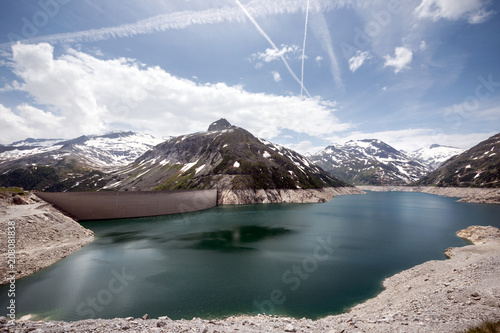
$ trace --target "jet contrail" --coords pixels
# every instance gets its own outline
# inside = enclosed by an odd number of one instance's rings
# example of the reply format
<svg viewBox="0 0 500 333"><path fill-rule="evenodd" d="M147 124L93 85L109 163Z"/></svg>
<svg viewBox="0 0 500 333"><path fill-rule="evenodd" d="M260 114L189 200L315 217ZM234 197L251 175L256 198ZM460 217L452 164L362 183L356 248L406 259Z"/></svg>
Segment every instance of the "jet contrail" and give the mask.
<svg viewBox="0 0 500 333"><path fill-rule="evenodd" d="M303 48L302 52L302 56L301 75L301 98L303 95L303 90L304 84L303 86L304 76L304 66L305 52L307 33L308 22L309 6L309 0L307 0L306 9L305 25L304 32Z"/></svg>
<svg viewBox="0 0 500 333"><path fill-rule="evenodd" d="M340 74L340 70L339 66L334 50L332 42L332 38L327 24L324 16L322 12L318 11L317 12L313 12L314 14L311 21L311 27L313 32L321 43L322 47L327 53L330 60L330 70L336 84L339 88L343 89L343 85L342 80Z"/></svg>
<svg viewBox="0 0 500 333"><path fill-rule="evenodd" d="M259 32L269 43L275 50L279 52L279 50L272 40L270 38L264 31L260 26L241 3L239 0L235 0L235 1L239 6L251 22L252 22ZM306 88L305 88L300 80L293 71L286 60L283 55L279 55L285 65L287 69L294 79L301 85L301 89L303 89L307 94L311 99L311 96Z"/></svg>

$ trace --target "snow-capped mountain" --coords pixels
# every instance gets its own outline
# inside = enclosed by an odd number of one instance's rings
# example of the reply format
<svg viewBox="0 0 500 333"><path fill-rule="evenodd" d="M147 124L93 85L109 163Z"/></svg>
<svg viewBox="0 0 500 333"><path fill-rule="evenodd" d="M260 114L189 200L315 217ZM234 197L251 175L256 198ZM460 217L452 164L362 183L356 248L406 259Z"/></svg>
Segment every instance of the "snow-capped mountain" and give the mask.
<svg viewBox="0 0 500 333"><path fill-rule="evenodd" d="M438 168L421 179L415 184L422 185L468 187L500 187L500 133L499 133L481 142L470 149L448 160Z"/></svg>
<svg viewBox="0 0 500 333"><path fill-rule="evenodd" d="M352 140L342 145L338 144L333 144L327 147L323 150L311 156L311 160L319 166L341 180L357 185L401 185L408 184L417 180L426 174L430 171L429 167L419 162L381 141L373 139L366 139L364 140Z"/></svg>
<svg viewBox="0 0 500 333"><path fill-rule="evenodd" d="M67 159L77 160L80 165L94 169L105 170L123 166L132 162L148 150L164 140L148 135L131 132L116 132L103 135L83 136L71 140L51 139L34 139L30 138L22 141L18 141L6 146L0 147L0 171L28 165L53 165L58 162Z"/></svg>
<svg viewBox="0 0 500 333"><path fill-rule="evenodd" d="M60 142L64 141L64 139L39 139L29 138L20 141L16 141L8 146L15 147L47 147L52 146Z"/></svg>
<svg viewBox="0 0 500 333"><path fill-rule="evenodd" d="M104 189L125 190L158 190L203 189L210 188L223 190L270 189L306 189L345 186L348 185L336 179L301 155L284 147L257 138L242 128L233 126L223 118L211 124L206 132L201 132L175 137L157 146L126 167L111 173L108 177L108 182Z"/></svg>
<svg viewBox="0 0 500 333"><path fill-rule="evenodd" d="M117 169L132 162L147 151L164 140L151 137L153 136L129 132L116 132L103 135L83 136L70 140L44 139L29 139L17 142L7 146L0 146L0 186L20 186L26 189L57 191L75 190L82 191L92 190L100 186L102 180L105 176L105 172Z"/></svg>
<svg viewBox="0 0 500 333"><path fill-rule="evenodd" d="M437 168L450 158L464 152L464 150L459 148L434 144L427 148L422 148L414 151L408 154L409 156L418 161L429 166L433 171Z"/></svg>

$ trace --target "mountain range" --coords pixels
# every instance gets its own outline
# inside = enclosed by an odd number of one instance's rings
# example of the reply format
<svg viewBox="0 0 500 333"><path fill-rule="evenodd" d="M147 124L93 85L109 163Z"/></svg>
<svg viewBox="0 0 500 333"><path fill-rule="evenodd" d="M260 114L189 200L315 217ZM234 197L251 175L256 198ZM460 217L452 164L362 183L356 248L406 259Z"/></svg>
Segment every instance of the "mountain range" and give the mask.
<svg viewBox="0 0 500 333"><path fill-rule="evenodd" d="M59 162L67 160L76 160L81 164L88 167L101 170L107 170L126 165L132 162L148 150L160 143L164 140L155 138L153 136L131 132L114 132L103 135L83 136L70 140L54 139L37 139L29 138L22 141L18 141L6 146L0 146L0 172L16 166L24 166L33 164L38 165L52 165Z"/></svg>
<svg viewBox="0 0 500 333"><path fill-rule="evenodd" d="M350 141L344 144L333 144L307 158L290 149L256 137L242 128L233 126L223 118L209 126L207 131L160 139L148 135L131 132L117 132L94 136L82 136L71 140L53 139L27 139L4 146L0 144L0 186L16 185L29 189L56 191L121 190L160 190L210 188L239 190L247 188L262 189L310 189L326 187L346 186L346 183L358 185L404 185L413 183L446 186L491 186L495 181L495 156L498 143L493 137L489 143L481 144L466 152L458 148L436 145L408 153L396 149L379 140L373 139ZM453 181L450 172L458 172L459 177ZM451 164L458 159L463 162ZM469 158L471 163L464 164Z"/></svg>
<svg viewBox="0 0 500 333"><path fill-rule="evenodd" d="M72 140L50 139L28 139L16 142L6 146L0 146L0 186L14 185L30 189L59 191L64 190L89 190L95 188L97 184L90 186L88 179L102 178L107 172L129 164L157 144L164 141L148 135L131 132L118 132L97 136L81 136Z"/></svg>
<svg viewBox="0 0 500 333"><path fill-rule="evenodd" d="M349 186L333 177L301 155L289 149L257 138L243 128L232 126L226 119L220 119L209 126L207 131L172 138L148 151L131 164L110 174L108 183L103 189L124 190L171 190L216 188L220 190L265 189L314 189L329 187Z"/></svg>
<svg viewBox="0 0 500 333"><path fill-rule="evenodd" d="M374 139L366 139L364 140L351 140L342 145L338 144L334 144L315 154L310 157L312 161L336 177L342 180L355 185L404 185L412 183L428 173L431 170L429 166L410 157L381 141Z"/></svg>

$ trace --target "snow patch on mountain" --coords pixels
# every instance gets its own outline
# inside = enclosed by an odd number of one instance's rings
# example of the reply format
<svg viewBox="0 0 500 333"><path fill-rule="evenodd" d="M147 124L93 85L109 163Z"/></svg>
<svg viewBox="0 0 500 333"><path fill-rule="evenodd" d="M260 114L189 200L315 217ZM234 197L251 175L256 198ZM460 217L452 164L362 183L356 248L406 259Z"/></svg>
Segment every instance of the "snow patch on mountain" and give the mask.
<svg viewBox="0 0 500 333"><path fill-rule="evenodd" d="M114 132L109 134L90 136L82 136L71 140L51 139L34 139L30 138L25 140L15 142L9 145L0 147L0 169L4 166L10 168L11 165L23 166L33 164L40 165L53 164L53 160L61 160L69 156L73 156L76 160L90 168L108 170L114 168L121 167L130 164L147 151L163 141L150 135L131 132Z"/></svg>

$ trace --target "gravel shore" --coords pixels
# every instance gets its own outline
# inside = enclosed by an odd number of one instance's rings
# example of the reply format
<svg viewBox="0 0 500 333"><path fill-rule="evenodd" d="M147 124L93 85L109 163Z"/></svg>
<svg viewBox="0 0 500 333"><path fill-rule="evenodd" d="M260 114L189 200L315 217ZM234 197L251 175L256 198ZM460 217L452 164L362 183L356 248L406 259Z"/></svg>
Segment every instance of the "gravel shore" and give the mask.
<svg viewBox="0 0 500 333"><path fill-rule="evenodd" d="M432 187L398 186L356 186L363 191L392 191L415 192L419 192L439 195L443 196L461 198L459 202L500 204L500 188L473 188L451 187Z"/></svg>
<svg viewBox="0 0 500 333"><path fill-rule="evenodd" d="M0 263L0 284L6 284L11 277L8 261L8 230L15 239L15 257L14 274L16 279L29 275L52 264L78 250L95 239L93 232L84 228L74 220L64 215L47 203L32 194L13 197L11 193L2 192L0 196Z"/></svg>
<svg viewBox="0 0 500 333"><path fill-rule="evenodd" d="M166 317L150 320L146 314L143 318L126 318L85 320L74 322L18 320L11 326L5 317L0 318L0 332L7 332L191 332L338 332L461 332L469 327L479 325L484 320L500 321L500 230L493 227L472 226L457 233L459 237L467 238L476 244L458 248L450 248L446 252L450 260L430 261L399 273L386 279L384 283L385 290L376 297L354 307L349 312L339 315L326 317L318 320L300 319L263 315L230 317L225 319L209 320L198 319L173 321Z"/></svg>

